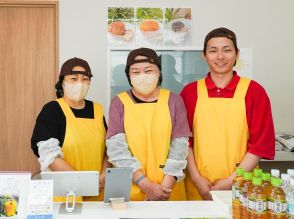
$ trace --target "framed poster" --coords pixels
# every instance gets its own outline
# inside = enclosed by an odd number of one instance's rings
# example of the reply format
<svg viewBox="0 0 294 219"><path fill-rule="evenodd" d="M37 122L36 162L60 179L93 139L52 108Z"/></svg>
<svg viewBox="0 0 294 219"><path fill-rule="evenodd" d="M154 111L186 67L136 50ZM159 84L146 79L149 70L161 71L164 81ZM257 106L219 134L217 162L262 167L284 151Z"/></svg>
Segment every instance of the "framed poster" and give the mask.
<svg viewBox="0 0 294 219"><path fill-rule="evenodd" d="M123 8L115 7L112 7L108 8L108 30L107 35L108 45L111 46L123 46L127 47L129 46L133 46L135 42L134 33L135 35L135 27L134 8L129 7Z"/></svg>
<svg viewBox="0 0 294 219"><path fill-rule="evenodd" d="M164 16L163 9L161 8L137 8L136 11L136 45L137 45L141 47L147 46L145 47L156 47L163 46L164 44Z"/></svg>
<svg viewBox="0 0 294 219"><path fill-rule="evenodd" d="M165 11L165 46L190 46L191 44L191 30L192 26L191 21L192 23L191 16L191 8L166 8Z"/></svg>

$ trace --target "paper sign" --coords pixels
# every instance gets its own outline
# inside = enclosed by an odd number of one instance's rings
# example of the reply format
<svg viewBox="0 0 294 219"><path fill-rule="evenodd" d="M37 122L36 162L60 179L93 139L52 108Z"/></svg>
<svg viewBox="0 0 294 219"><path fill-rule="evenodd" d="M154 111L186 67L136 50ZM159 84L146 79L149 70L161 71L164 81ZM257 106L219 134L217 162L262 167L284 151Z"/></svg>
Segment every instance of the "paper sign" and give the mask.
<svg viewBox="0 0 294 219"><path fill-rule="evenodd" d="M0 172L0 217L8 217L17 216L22 217L26 215L27 197L27 192L28 184L31 178L31 173L27 172Z"/></svg>
<svg viewBox="0 0 294 219"><path fill-rule="evenodd" d="M28 199L28 214L27 218L30 219L51 219L53 215L53 181L51 180L33 180L29 182L29 187L28 192L29 190Z"/></svg>

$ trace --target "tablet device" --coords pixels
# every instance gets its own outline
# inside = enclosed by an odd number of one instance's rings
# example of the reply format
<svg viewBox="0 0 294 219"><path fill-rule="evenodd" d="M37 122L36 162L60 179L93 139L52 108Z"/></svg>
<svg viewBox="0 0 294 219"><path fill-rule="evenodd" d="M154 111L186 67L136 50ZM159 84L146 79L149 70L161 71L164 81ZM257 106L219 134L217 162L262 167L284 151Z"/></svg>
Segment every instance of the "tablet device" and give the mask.
<svg viewBox="0 0 294 219"><path fill-rule="evenodd" d="M111 197L112 198L121 198L123 197L125 202L128 202L130 199L130 195L132 180L132 176L133 168L127 167L120 167L118 168L106 168L105 179L105 180L104 202L110 202Z"/></svg>
<svg viewBox="0 0 294 219"><path fill-rule="evenodd" d="M71 192L75 193L76 196L98 196L99 194L99 175L98 171L54 171L50 172L41 172L41 178L44 179L51 179L53 180L54 196L67 196L68 193Z"/></svg>

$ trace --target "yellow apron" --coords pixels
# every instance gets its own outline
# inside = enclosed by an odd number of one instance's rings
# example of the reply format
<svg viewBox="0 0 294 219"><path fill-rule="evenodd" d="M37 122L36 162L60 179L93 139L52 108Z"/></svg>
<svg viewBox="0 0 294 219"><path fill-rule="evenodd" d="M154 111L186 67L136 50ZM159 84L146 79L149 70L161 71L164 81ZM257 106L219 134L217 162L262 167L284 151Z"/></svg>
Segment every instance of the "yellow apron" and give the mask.
<svg viewBox="0 0 294 219"><path fill-rule="evenodd" d="M94 119L84 118L76 118L69 106L64 100L63 98L58 98L57 101L61 107L64 114L66 118L66 130L65 135L64 142L62 146L62 151L64 154L64 160L72 166L75 170L80 171L86 171L97 170L100 174L102 169L105 146L105 135L106 133L103 120L103 110L101 105L93 102L94 108ZM91 200L103 200L103 193L100 193L98 197L85 197L86 201ZM54 201L65 201L65 198L59 199L54 198ZM79 197L78 201L82 201Z"/></svg>
<svg viewBox="0 0 294 219"><path fill-rule="evenodd" d="M172 129L172 123L171 121L168 103L170 91L164 89L160 89L158 100L156 103L145 103L135 104L126 91L118 95L124 106L124 125L127 143L133 156L139 159L142 165L142 170L145 176L147 176L149 180L159 184L162 182L164 175L162 169L164 166L169 152ZM186 198L184 182L175 183L169 200L185 200ZM131 200L145 200L145 194L140 189L140 188L133 183L131 190Z"/></svg>
<svg viewBox="0 0 294 219"><path fill-rule="evenodd" d="M250 81L249 79L241 78L236 88L235 93L233 98L209 98L205 81L205 79L199 80L197 85L198 89L198 97L197 104L194 115L193 127L194 145L194 157L200 174L208 179L212 184L217 180L229 177L235 170L237 164L241 162L247 150L247 144L249 133L247 124L245 98ZM188 176L185 181L188 200L201 200L202 198L192 182L190 177Z"/></svg>

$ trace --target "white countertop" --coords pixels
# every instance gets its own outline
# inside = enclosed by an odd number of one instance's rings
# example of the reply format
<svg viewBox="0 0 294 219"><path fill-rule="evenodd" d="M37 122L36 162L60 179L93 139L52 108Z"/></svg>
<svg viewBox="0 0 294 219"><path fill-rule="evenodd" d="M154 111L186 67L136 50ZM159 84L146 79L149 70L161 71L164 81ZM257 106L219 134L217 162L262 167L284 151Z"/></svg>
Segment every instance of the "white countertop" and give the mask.
<svg viewBox="0 0 294 219"><path fill-rule="evenodd" d="M127 208L123 210L112 210L112 209L109 203L97 202L84 202L83 204L82 213L79 215L63 215L58 213L60 203L54 203L54 219L58 218L62 219L77 218L83 218L87 219L94 218L108 219L131 218L168 218L172 219L187 218L196 218L211 217L209 218L218 217L231 217L224 210L221 205L216 202L212 201L160 201L156 202L152 201L144 201L140 202L127 202Z"/></svg>

